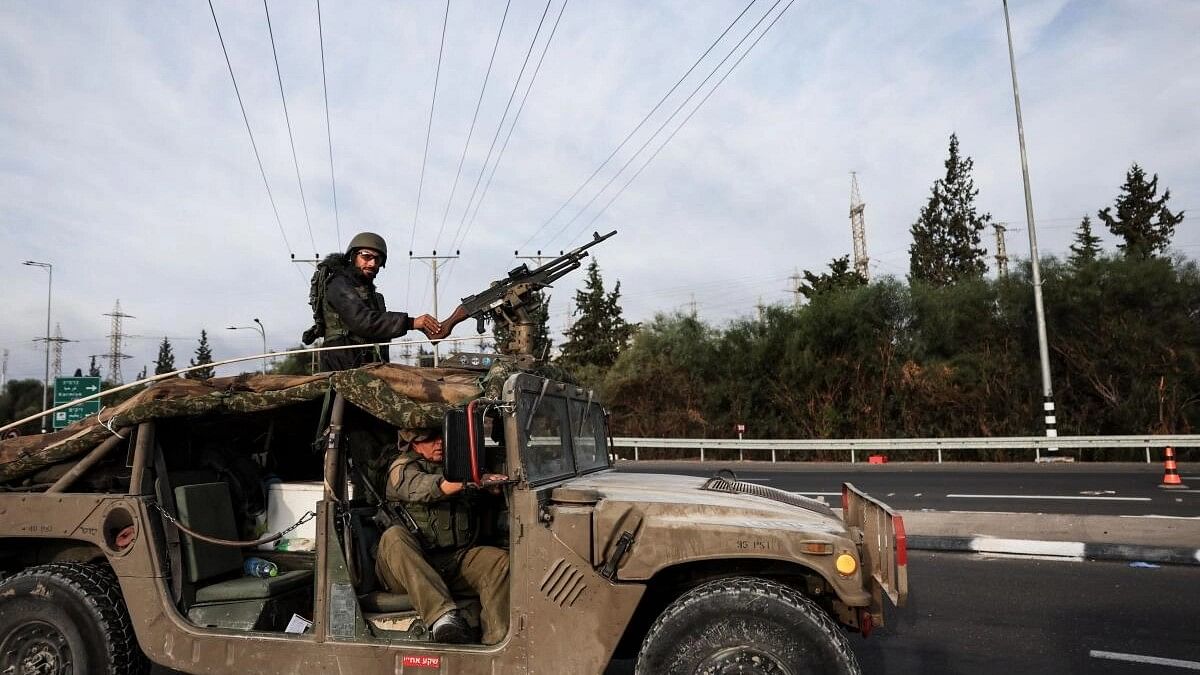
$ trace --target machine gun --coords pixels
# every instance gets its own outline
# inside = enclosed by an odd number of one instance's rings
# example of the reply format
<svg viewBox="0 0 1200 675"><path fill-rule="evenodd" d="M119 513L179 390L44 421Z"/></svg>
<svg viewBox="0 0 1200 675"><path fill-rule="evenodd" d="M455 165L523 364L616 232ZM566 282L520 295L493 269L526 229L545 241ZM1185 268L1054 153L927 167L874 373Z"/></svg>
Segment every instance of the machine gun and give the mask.
<svg viewBox="0 0 1200 675"><path fill-rule="evenodd" d="M587 249L615 235L616 230L602 236L594 232L592 241L531 270L526 263L510 271L505 279L494 281L487 290L462 299L461 303L448 318L442 321L442 330L438 338L448 337L455 326L468 318L476 318L478 333L484 333L486 319L504 323L510 330L510 340L502 350L510 355L534 359L533 348L534 323L531 316L540 306L537 291L550 285L556 280L581 266L582 259L588 256Z"/></svg>

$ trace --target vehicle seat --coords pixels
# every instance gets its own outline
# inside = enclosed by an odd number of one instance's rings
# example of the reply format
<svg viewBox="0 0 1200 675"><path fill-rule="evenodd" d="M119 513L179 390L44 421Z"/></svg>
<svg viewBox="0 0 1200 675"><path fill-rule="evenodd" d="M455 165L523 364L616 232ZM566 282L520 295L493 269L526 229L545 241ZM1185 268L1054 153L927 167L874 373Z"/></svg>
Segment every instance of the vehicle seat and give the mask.
<svg viewBox="0 0 1200 675"><path fill-rule="evenodd" d="M198 625L247 630L281 630L293 613L311 615L312 570L292 570L271 578L243 577L243 556L240 549L203 542L181 533L187 579L194 587L194 602L188 608L188 618ZM223 481L179 486L174 490L179 520L190 529L218 538L235 540L240 538L236 528L229 488Z"/></svg>

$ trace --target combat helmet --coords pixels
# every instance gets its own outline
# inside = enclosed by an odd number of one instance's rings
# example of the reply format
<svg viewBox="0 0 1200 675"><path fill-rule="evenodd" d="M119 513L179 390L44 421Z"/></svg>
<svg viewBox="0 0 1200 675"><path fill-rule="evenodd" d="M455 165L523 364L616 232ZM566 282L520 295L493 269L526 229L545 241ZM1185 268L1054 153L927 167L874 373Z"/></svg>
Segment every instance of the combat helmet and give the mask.
<svg viewBox="0 0 1200 675"><path fill-rule="evenodd" d="M380 267L386 266L387 257L387 246L385 241L382 236L372 232L360 232L351 239L348 245L346 252L347 257L353 258L356 250L365 248L377 251L381 254Z"/></svg>

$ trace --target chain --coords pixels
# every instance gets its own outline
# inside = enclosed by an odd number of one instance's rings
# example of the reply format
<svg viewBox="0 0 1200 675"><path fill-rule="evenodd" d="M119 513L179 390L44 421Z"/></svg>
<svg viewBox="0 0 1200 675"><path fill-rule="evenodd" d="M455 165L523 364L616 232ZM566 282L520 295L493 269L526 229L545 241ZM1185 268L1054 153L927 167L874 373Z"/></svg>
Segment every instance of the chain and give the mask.
<svg viewBox="0 0 1200 675"><path fill-rule="evenodd" d="M221 539L201 534L190 529L165 510L158 502L149 502L151 506L161 514L164 518L181 531L193 537L213 544L230 546L245 547L255 546L277 540L316 517L316 513L310 510L305 512L294 524L275 534L265 536L253 541L241 541Z"/></svg>

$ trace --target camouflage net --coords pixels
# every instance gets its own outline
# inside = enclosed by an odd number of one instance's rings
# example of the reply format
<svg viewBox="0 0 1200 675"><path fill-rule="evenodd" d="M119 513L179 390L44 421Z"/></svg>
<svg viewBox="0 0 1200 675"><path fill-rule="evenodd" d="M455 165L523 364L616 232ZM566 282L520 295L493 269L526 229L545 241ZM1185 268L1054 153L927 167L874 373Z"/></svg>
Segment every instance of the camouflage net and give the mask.
<svg viewBox="0 0 1200 675"><path fill-rule="evenodd" d="M387 423L400 428L438 427L447 410L484 394L498 397L504 380L515 371L511 363L501 361L486 374L454 369L419 368L395 364L374 364L357 369L309 376L244 375L200 381L176 378L156 382L116 407L103 409L98 417L89 417L57 432L0 441L0 483L24 478L48 466L67 461L95 447L111 434L110 429L133 427L148 420L197 416L262 412L320 399L332 388L343 395L348 402Z"/></svg>

